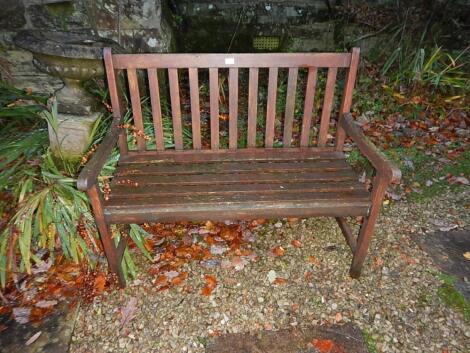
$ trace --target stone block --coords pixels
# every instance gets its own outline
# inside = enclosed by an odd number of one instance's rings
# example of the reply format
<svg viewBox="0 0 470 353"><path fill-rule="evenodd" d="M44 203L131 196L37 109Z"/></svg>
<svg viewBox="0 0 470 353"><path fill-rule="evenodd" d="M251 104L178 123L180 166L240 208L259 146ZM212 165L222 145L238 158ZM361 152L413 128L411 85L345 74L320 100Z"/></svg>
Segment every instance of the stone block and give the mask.
<svg viewBox="0 0 470 353"><path fill-rule="evenodd" d="M81 156L90 143L90 135L93 125L101 113L96 113L89 116L80 116L64 114L59 114L58 119L58 128L56 132L49 125L49 138L51 147L54 153L58 154L59 149L65 158L75 158Z"/></svg>

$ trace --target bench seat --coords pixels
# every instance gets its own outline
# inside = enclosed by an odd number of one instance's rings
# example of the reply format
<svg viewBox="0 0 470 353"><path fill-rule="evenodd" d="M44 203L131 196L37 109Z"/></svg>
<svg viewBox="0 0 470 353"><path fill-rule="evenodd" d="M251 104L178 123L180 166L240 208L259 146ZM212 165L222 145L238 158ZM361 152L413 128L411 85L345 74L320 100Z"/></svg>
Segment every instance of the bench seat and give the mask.
<svg viewBox="0 0 470 353"><path fill-rule="evenodd" d="M302 158L296 156L260 157L255 160L245 160L242 155L237 159L236 154L224 161L213 157L211 161L187 162L180 162L156 160L154 156L123 161L118 166L111 184L111 191L108 199L104 203L104 214L109 223L138 223L154 221L191 221L262 218L323 216L365 216L370 206L370 194L358 180L358 176L346 161L342 152L321 152Z"/></svg>

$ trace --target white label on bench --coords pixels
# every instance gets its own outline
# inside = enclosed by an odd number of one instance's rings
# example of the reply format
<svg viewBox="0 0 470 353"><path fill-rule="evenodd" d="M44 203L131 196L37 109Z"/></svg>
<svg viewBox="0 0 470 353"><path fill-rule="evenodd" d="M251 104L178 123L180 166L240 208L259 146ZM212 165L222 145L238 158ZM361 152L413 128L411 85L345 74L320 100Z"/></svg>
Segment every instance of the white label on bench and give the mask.
<svg viewBox="0 0 470 353"><path fill-rule="evenodd" d="M236 62L235 61L233 57L227 57L229 58L225 58L225 65L232 65Z"/></svg>

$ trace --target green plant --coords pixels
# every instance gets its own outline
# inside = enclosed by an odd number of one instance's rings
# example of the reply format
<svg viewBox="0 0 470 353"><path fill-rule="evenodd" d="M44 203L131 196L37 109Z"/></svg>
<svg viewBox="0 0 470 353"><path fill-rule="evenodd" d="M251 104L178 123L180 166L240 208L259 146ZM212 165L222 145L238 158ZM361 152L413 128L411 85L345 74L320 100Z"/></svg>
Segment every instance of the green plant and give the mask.
<svg viewBox="0 0 470 353"><path fill-rule="evenodd" d="M8 272L24 272L31 273L32 264L42 261L46 255L53 260L58 250L66 257L76 262L84 261L93 267L100 252L100 246L86 194L76 189L76 177L80 168L80 162L62 158L53 154L47 144L47 130L42 129L16 133L13 138L6 136L0 142L0 188L12 194L16 206L6 226L0 233L0 284L5 287ZM132 225L129 236L148 258L149 256L142 244L147 233L137 225ZM50 111L43 112L42 116L49 124L54 132L57 128L57 105L53 104ZM129 252L125 251L123 264L127 274L135 275L136 269ZM104 169L104 175L111 173L119 155L115 150ZM98 142L102 137L103 128L96 126L94 130L96 137L93 142ZM107 123L105 119L97 124L101 126Z"/></svg>
<svg viewBox="0 0 470 353"><path fill-rule="evenodd" d="M429 84L437 88L468 89L469 78L465 71L468 64L467 53L470 47L467 47L454 57L440 47L431 48L417 48L414 52L408 53L403 50L402 47L397 47L392 53L389 58L382 67L382 75L390 74L394 67L397 71L391 76L394 83L398 83L403 82L409 84Z"/></svg>
<svg viewBox="0 0 470 353"><path fill-rule="evenodd" d="M470 304L466 300L464 296L455 288L455 284L456 278L452 276L445 274L438 274L438 278L444 283L438 288L438 295L441 300L448 306L462 313L465 321L470 322Z"/></svg>

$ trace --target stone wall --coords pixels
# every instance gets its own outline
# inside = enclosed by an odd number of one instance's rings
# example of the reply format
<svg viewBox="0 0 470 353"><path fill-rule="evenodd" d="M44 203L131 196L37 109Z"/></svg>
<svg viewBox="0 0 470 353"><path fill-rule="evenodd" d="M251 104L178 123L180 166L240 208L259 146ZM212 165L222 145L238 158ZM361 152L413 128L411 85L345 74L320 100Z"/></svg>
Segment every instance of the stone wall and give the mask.
<svg viewBox="0 0 470 353"><path fill-rule="evenodd" d="M330 1L330 9L325 0L291 0L259 1L237 0L211 1L207 0L176 0L172 8L177 24L181 29L178 33L177 39L178 45L182 50L192 52L200 52L223 51L248 52L257 50L253 43L255 37L275 37L279 42L279 47L273 50L292 51L320 51L331 50L335 49L334 29L335 25L331 18L331 6L335 5L336 1ZM211 40L207 40L210 36Z"/></svg>
<svg viewBox="0 0 470 353"><path fill-rule="evenodd" d="M0 6L2 10L0 14L0 70L2 77L10 80L13 85L20 87L30 87L41 92L51 93L62 86L62 82L41 72L33 65L31 53L15 46L13 39L18 32L25 29L42 30L55 30L94 34L116 41L124 48L130 52L164 52L173 51L173 35L172 28L166 20L165 1L156 0L15 0L0 0Z"/></svg>

